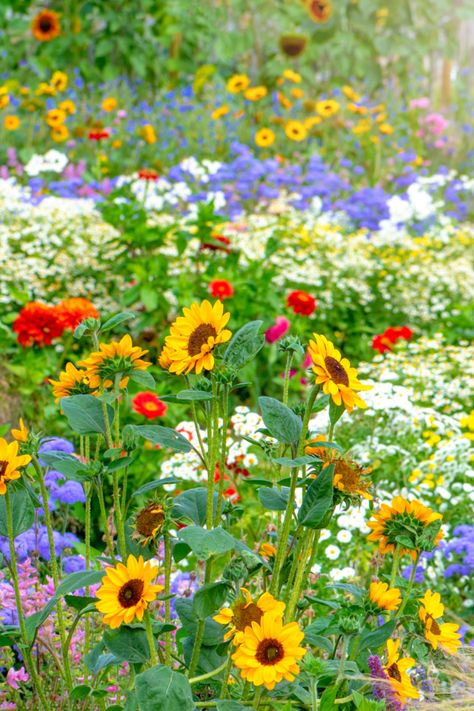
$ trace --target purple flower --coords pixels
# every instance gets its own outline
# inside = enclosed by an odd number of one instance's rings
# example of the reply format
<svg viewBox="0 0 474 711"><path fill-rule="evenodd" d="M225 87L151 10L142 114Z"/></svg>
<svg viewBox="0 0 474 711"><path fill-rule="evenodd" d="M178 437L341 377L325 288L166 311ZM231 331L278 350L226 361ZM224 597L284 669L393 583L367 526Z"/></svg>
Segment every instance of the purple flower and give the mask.
<svg viewBox="0 0 474 711"><path fill-rule="evenodd" d="M396 697L390 685L389 679L378 656L374 655L368 657L367 661L373 681L373 695L375 699L385 701L386 705L386 711L402 711L403 707Z"/></svg>

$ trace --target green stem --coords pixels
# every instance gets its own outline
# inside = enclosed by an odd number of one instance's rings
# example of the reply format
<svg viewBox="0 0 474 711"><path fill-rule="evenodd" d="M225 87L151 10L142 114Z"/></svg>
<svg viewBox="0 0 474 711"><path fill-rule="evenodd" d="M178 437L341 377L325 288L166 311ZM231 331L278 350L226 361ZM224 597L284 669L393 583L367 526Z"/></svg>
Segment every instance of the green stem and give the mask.
<svg viewBox="0 0 474 711"><path fill-rule="evenodd" d="M288 577L286 587L285 601L287 604L291 596L292 586L297 573L298 563L300 559L302 547L303 547L303 539L299 539L295 550L293 554L293 559L290 571ZM287 556L290 553L290 549L288 549Z"/></svg>
<svg viewBox="0 0 474 711"><path fill-rule="evenodd" d="M294 355L294 351L288 351L285 369L283 389L283 402L286 406L288 404L289 394L289 388L291 367Z"/></svg>
<svg viewBox="0 0 474 711"><path fill-rule="evenodd" d="M202 643L203 636L204 632L205 620L199 620L197 626L196 632L196 636L194 642L194 646L189 668L189 677L191 678L195 672L198 662L200 650Z"/></svg>
<svg viewBox="0 0 474 711"><path fill-rule="evenodd" d="M397 544L393 556L393 560L390 580L389 587L393 588L395 583L401 556L401 548L400 544Z"/></svg>
<svg viewBox="0 0 474 711"><path fill-rule="evenodd" d="M223 422L222 426L221 453L219 463L219 476L218 497L214 522L214 526L217 526L220 521L223 503L223 498L225 486L225 472L227 449L227 438L228 416L228 388L225 384L223 388L222 413L222 418Z"/></svg>
<svg viewBox="0 0 474 711"><path fill-rule="evenodd" d="M254 699L253 704L253 708L258 710L260 704L262 693L263 690L261 686L257 688Z"/></svg>
<svg viewBox="0 0 474 711"><path fill-rule="evenodd" d="M420 556L420 552L417 552L415 560L413 564L413 568L411 573L406 591L402 602L398 610L395 614L394 619L400 617L410 597L411 592L414 582L417 568Z"/></svg>
<svg viewBox="0 0 474 711"><path fill-rule="evenodd" d="M153 634L150 612L146 609L144 617L146 631L150 654L150 659L153 667L158 663L158 659L156 650L155 641Z"/></svg>
<svg viewBox="0 0 474 711"><path fill-rule="evenodd" d="M215 669L202 675L194 677L189 679L189 684L192 685L204 681L217 675L222 671L226 669L228 663L228 659L221 665Z"/></svg>
<svg viewBox="0 0 474 711"><path fill-rule="evenodd" d="M297 569L295 579L292 588L292 592L288 606L286 610L286 620L292 620L299 600L302 588L306 580L305 576L307 560L312 550L315 532L305 532L304 542L301 554L301 562Z"/></svg>
<svg viewBox="0 0 474 711"><path fill-rule="evenodd" d="M25 665L32 680L34 689L38 695L45 711L48 711L49 705L44 694L42 684L36 669L34 661L31 654L23 612L19 582L18 572L14 542L15 537L9 489L7 484L5 495L5 504L10 557L10 564L16 603L18 621L23 645L21 652L25 660Z"/></svg>
<svg viewBox="0 0 474 711"><path fill-rule="evenodd" d="M91 554L91 497L92 487L90 482L86 482L85 485L86 498L85 507L85 568L86 572L90 570ZM90 646L90 620L88 615L85 620L85 628L84 649L83 656L85 657L89 650ZM86 666L84 661L84 677L87 681L88 673L87 666ZM86 587L86 595L90 596L90 588Z"/></svg>
<svg viewBox="0 0 474 711"><path fill-rule="evenodd" d="M113 543L110 534L108 526L108 521L103 492L102 485L98 481L96 486L98 497L101 516L104 528L104 533L106 541L106 545L110 556L114 565L116 562L116 558L115 556Z"/></svg>
<svg viewBox="0 0 474 711"><path fill-rule="evenodd" d="M170 624L171 620L171 609L170 588L171 566L171 549L169 532L165 530L164 537L165 558L164 563L165 571L164 569L165 579L164 592L166 597L165 604L165 624ZM165 662L169 667L171 663L171 632L165 632Z"/></svg>
<svg viewBox="0 0 474 711"><path fill-rule="evenodd" d="M212 390L213 396L211 414L211 423L208 427L208 481L207 494L206 517L206 526L209 530L213 528L213 512L214 490L215 467L217 459L216 444L218 441L218 394L216 380L212 378ZM211 431L213 435L209 438Z"/></svg>
<svg viewBox="0 0 474 711"><path fill-rule="evenodd" d="M126 560L127 554L125 538L124 524L123 520L119 487L118 480L118 472L114 471L113 474L113 495L115 516L120 554L124 563Z"/></svg>
<svg viewBox="0 0 474 711"><path fill-rule="evenodd" d="M229 654L229 658L226 666L223 680L220 691L219 698L221 699L225 699L227 695L227 690L228 682L232 665L232 658Z"/></svg>

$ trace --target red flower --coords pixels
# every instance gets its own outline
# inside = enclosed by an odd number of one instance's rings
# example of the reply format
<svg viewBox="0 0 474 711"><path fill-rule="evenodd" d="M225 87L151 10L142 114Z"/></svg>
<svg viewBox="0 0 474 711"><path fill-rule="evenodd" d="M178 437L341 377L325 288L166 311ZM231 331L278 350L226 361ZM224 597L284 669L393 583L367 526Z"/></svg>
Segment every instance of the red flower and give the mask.
<svg viewBox="0 0 474 711"><path fill-rule="evenodd" d="M159 175L155 170L151 169L148 169L144 168L146 169L141 169L138 173L138 177L144 180L156 181L159 177Z"/></svg>
<svg viewBox="0 0 474 711"><path fill-rule="evenodd" d="M316 310L317 304L316 300L308 293L302 290L295 290L288 295L286 301L286 305L294 311L295 315L299 313L304 315L309 316Z"/></svg>
<svg viewBox="0 0 474 711"><path fill-rule="evenodd" d="M232 297L234 293L234 288L228 281L224 280L214 280L209 283L208 291L212 297L222 300Z"/></svg>
<svg viewBox="0 0 474 711"><path fill-rule="evenodd" d="M214 243L209 243L205 242L201 244L201 249L208 249L212 251L224 251L230 254L231 250L227 246L231 244L230 238L222 235L211 235L212 240L219 242L227 247L222 247Z"/></svg>
<svg viewBox="0 0 474 711"><path fill-rule="evenodd" d="M93 304L87 299L78 297L63 300L57 307L58 319L65 330L74 330L81 322L87 318L99 318L99 313Z"/></svg>
<svg viewBox="0 0 474 711"><path fill-rule="evenodd" d="M133 410L149 419L153 419L164 416L167 410L167 406L163 401L159 399L157 395L149 391L145 391L137 394L132 400L132 404Z"/></svg>
<svg viewBox="0 0 474 711"><path fill-rule="evenodd" d="M63 332L64 328L58 317L58 308L39 302L31 302L21 309L21 310L13 325L14 332L17 333L17 340L23 346L31 346L35 344L41 347L52 344L53 339L61 336Z"/></svg>
<svg viewBox="0 0 474 711"><path fill-rule="evenodd" d="M109 138L110 134L109 130L107 129L96 129L98 130L93 130L89 132L88 136L89 140L100 141Z"/></svg>
<svg viewBox="0 0 474 711"><path fill-rule="evenodd" d="M390 327L385 330L383 334L379 334L374 337L371 344L373 349L383 353L392 350L391 346L399 340L402 339L407 340L411 339L413 332L408 326L404 326L402 327Z"/></svg>

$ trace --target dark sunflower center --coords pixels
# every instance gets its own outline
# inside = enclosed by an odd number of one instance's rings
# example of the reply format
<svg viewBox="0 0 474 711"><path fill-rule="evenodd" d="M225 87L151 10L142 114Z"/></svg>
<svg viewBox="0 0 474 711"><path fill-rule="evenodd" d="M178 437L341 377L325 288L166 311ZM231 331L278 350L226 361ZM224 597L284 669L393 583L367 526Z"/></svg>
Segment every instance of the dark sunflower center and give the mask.
<svg viewBox="0 0 474 711"><path fill-rule="evenodd" d="M345 490L351 491L359 487L359 476L357 471L347 463L343 461L337 461L335 468L335 473L341 475L341 480Z"/></svg>
<svg viewBox="0 0 474 711"><path fill-rule="evenodd" d="M386 669L386 670L390 678L392 678L398 681L399 683L401 680L401 675L396 662Z"/></svg>
<svg viewBox="0 0 474 711"><path fill-rule="evenodd" d="M341 364L341 363L334 358L330 356L325 356L325 364L326 368L334 383L349 386L349 378L347 373L345 369Z"/></svg>
<svg viewBox="0 0 474 711"><path fill-rule="evenodd" d="M53 27L52 23L50 18L46 17L42 17L39 23L40 28L42 32L47 33L51 31Z"/></svg>
<svg viewBox="0 0 474 711"><path fill-rule="evenodd" d="M440 627L437 622L433 617L431 614L427 614L426 619L426 626L428 630L429 631L433 634L437 636L441 635L441 631Z"/></svg>
<svg viewBox="0 0 474 711"><path fill-rule="evenodd" d="M251 622L260 622L263 613L257 605L253 603L247 605L243 603L239 603L234 607L233 622L236 629L243 632L247 626L251 626Z"/></svg>
<svg viewBox="0 0 474 711"><path fill-rule="evenodd" d="M210 324L201 324L191 334L188 341L188 352L190 356L194 356L200 354L203 345L207 344L209 337L216 337L217 333L216 329Z"/></svg>
<svg viewBox="0 0 474 711"><path fill-rule="evenodd" d="M262 665L274 665L284 658L284 649L282 644L276 639L268 638L270 639L265 639L259 643L256 653L256 658Z"/></svg>
<svg viewBox="0 0 474 711"><path fill-rule="evenodd" d="M5 474L8 464L8 462L4 460L0 460L0 477L3 477Z"/></svg>
<svg viewBox="0 0 474 711"><path fill-rule="evenodd" d="M164 516L163 509L159 506L152 505L145 508L138 513L136 520L136 529L139 534L145 537L153 537L164 521Z"/></svg>
<svg viewBox="0 0 474 711"><path fill-rule="evenodd" d="M118 595L118 600L121 606L125 608L128 608L138 604L142 596L144 585L143 580L137 579L131 579L120 588Z"/></svg>

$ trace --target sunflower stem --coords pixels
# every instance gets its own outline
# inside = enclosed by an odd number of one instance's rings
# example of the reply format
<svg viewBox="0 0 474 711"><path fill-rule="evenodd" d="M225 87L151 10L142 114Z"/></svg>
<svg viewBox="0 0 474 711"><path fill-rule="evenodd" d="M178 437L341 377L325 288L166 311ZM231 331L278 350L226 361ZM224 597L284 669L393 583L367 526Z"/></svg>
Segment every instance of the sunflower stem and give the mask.
<svg viewBox="0 0 474 711"><path fill-rule="evenodd" d="M228 663L228 659L224 663L215 669L202 675L197 676L189 679L189 684L192 685L206 680L215 676L226 669Z"/></svg>
<svg viewBox="0 0 474 711"><path fill-rule="evenodd" d="M228 407L228 396L229 394L227 385L224 385L223 389L222 408L222 418L223 422L222 427L221 450L221 454L219 462L219 474L218 497L214 522L214 526L217 526L221 517L225 483L225 471L227 448Z"/></svg>
<svg viewBox="0 0 474 711"><path fill-rule="evenodd" d="M289 392L289 388L291 368L292 363L294 355L294 351L288 351L286 363L284 376L283 391L283 403L288 406Z"/></svg>
<svg viewBox="0 0 474 711"><path fill-rule="evenodd" d="M171 566L171 549L169 532L165 530L164 537L164 566L165 568L164 572L165 576L164 585L164 593L166 597L165 604L165 624L170 624L171 620L171 609L170 588ZM169 631L165 633L165 662L169 667L171 663L171 634Z"/></svg>
<svg viewBox="0 0 474 711"><path fill-rule="evenodd" d="M191 679L196 669L198 662L204 632L205 620L199 620L197 625L196 634L193 651L190 663L188 676Z"/></svg>
<svg viewBox="0 0 474 711"><path fill-rule="evenodd" d="M306 532L301 553L301 564L297 567L296 574L292 587L292 593L286 611L286 619L291 620L293 619L297 604L299 600L302 588L306 579L305 576L307 559L311 552L313 545L315 532Z"/></svg>
<svg viewBox="0 0 474 711"><path fill-rule="evenodd" d="M127 553L123 520L119 487L118 480L118 472L114 471L113 474L113 496L116 522L119 546L120 553L123 561L125 561Z"/></svg>
<svg viewBox="0 0 474 711"><path fill-rule="evenodd" d="M104 533L106 541L106 545L110 556L114 565L116 562L116 558L115 556L113 543L111 538L109 529L108 525L108 521L103 492L102 484L98 481L96 487L98 496L100 511L104 528Z"/></svg>
<svg viewBox="0 0 474 711"><path fill-rule="evenodd" d="M411 592L415 579L416 572L419 561L420 556L420 552L417 550L416 558L413 564L413 568L411 573L406 591L402 602L399 608L394 615L394 619L400 617L410 597Z"/></svg>
<svg viewBox="0 0 474 711"><path fill-rule="evenodd" d="M213 528L213 514L214 492L214 486L215 470L217 458L218 432L218 417L219 413L218 388L215 378L211 376L212 378L212 392L213 396L210 423L208 423L208 442L209 440L209 433L212 433L209 445L208 472L207 504L206 509L206 526L209 530Z"/></svg>
<svg viewBox="0 0 474 711"><path fill-rule="evenodd" d="M230 653L225 669L224 677L222 683L220 691L219 698L225 699L227 695L227 690L228 682L232 665L232 658Z"/></svg>
<svg viewBox="0 0 474 711"><path fill-rule="evenodd" d="M147 637L150 654L150 658L152 666L155 666L158 662L158 660L152 626L150 613L146 609L144 616L145 626Z"/></svg>
<svg viewBox="0 0 474 711"><path fill-rule="evenodd" d="M397 544L393 556L393 560L389 588L393 588L395 583L398 570L401 553L401 548L400 544Z"/></svg>
<svg viewBox="0 0 474 711"><path fill-rule="evenodd" d="M9 489L7 484L5 495L5 504L10 557L10 566L17 609L18 622L23 645L21 651L24 657L26 666L33 682L33 686L40 699L43 708L48 711L49 707L47 700L42 689L42 684L35 666L28 640L27 632L23 613L15 548L14 543L15 536L14 532L11 503Z"/></svg>

